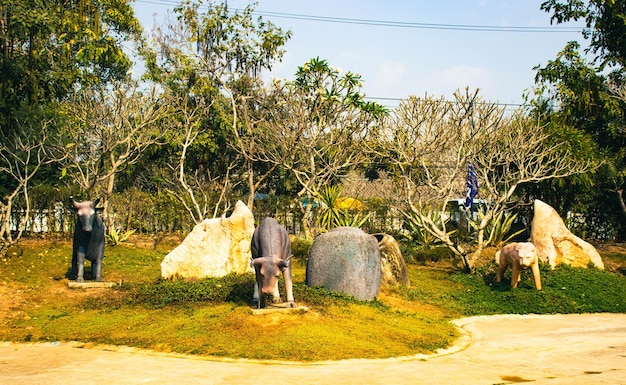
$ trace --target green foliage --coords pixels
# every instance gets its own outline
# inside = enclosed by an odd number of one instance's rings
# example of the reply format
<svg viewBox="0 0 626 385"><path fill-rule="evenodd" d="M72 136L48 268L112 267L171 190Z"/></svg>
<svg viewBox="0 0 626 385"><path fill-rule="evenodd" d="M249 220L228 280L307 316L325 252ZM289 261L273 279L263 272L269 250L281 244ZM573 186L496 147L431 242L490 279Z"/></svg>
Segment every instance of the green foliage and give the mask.
<svg viewBox="0 0 626 385"><path fill-rule="evenodd" d="M623 68L626 63L626 0L613 0L609 1L599 0L582 1L578 0L548 0L541 4L541 9L549 13L552 12L551 22L562 23L574 20L585 19L587 29L583 30L583 36L590 39L590 45L589 50L602 60L601 67L614 65Z"/></svg>
<svg viewBox="0 0 626 385"><path fill-rule="evenodd" d="M404 231L402 235L408 242L423 248L432 248L430 247L441 245L442 243L441 239L433 235L433 234L426 230L422 217L414 214L412 215L407 215L404 223L408 228ZM437 227L441 228L449 222L449 218L444 218L443 223L442 219L440 211L425 211L421 215L434 223L435 223ZM450 236L456 233L457 229L447 232Z"/></svg>
<svg viewBox="0 0 626 385"><path fill-rule="evenodd" d="M579 54L580 46L579 42L569 42L555 58L542 67L535 67L536 77L537 111L545 115L549 124L561 129L568 136L578 130L587 134L587 138L564 141L558 131L553 137L556 143L574 144L570 150L573 155L585 159L600 158L604 163L603 167L595 172L579 177L572 177L558 183L543 182L529 191L529 195L535 196L550 204L563 215L568 212L585 213L587 223L602 223L602 229L587 229L588 233L602 238L615 237L626 238L626 222L620 208L624 198L615 193L615 186L621 186L624 182L626 160L623 152L625 139L623 127L626 123L626 101L611 89L624 87L625 62L626 0L609 1L547 0L541 4L541 9L552 14L551 20L558 24L574 20L584 20L587 28L582 31L583 38L589 39L589 48L585 51L586 55ZM590 141L597 149L588 145Z"/></svg>
<svg viewBox="0 0 626 385"><path fill-rule="evenodd" d="M360 228L366 223L369 217L369 214L362 216L361 213L357 212L353 214L350 209L342 209L338 207L342 197L341 196L342 188L338 185L333 185L325 188L323 192L319 195L319 199L322 204L319 210L318 224L323 231L328 231L333 228L338 227L347 226Z"/></svg>
<svg viewBox="0 0 626 385"><path fill-rule="evenodd" d="M360 228L369 220L370 214L363 215L357 211L354 215L347 210L341 210L339 218L336 219L335 224L336 227L341 227L343 226Z"/></svg>
<svg viewBox="0 0 626 385"><path fill-rule="evenodd" d="M305 261L308 257L313 243L313 240L308 239L300 237L294 237L291 241L291 248L294 258Z"/></svg>
<svg viewBox="0 0 626 385"><path fill-rule="evenodd" d="M452 252L447 246L441 245L430 247L420 247L414 248L410 254L407 255L412 255L415 262L423 264L427 262L438 262L442 261L451 260L454 258L454 254Z"/></svg>
<svg viewBox="0 0 626 385"><path fill-rule="evenodd" d="M500 284L495 282L495 276L498 267L494 262L480 269L479 274L472 275L456 273L451 277L452 281L461 285L461 289L451 293L452 298L462 307L464 315L495 314L526 314L530 313L541 314L559 313L614 312L621 313L626 312L626 299L623 294L626 289L626 282L623 276L594 268L575 268L565 265L559 265L554 271L546 264L541 264L542 291L535 290L532 275L528 270L522 271L522 280L516 290L510 287L510 269Z"/></svg>
<svg viewBox="0 0 626 385"><path fill-rule="evenodd" d="M5 112L2 117L11 119L13 111L23 103L40 106L63 98L77 83L84 87L106 83L114 79L125 78L132 64L122 47L125 42L141 40L142 27L136 18L131 4L123 1L96 1L64 2L20 0L3 1L2 9L3 19L7 24L3 26L3 39L8 45L0 53L3 72L0 82L1 95L0 108ZM0 123L1 128L14 123L5 121Z"/></svg>
<svg viewBox="0 0 626 385"><path fill-rule="evenodd" d="M485 233L484 236L488 241L486 245L489 246L500 247L504 244L509 242L516 236L524 232L525 228L511 233L510 230L518 214L514 213L511 214L500 211L489 223L485 229ZM469 219L469 223L472 228L477 231L481 222L485 215L486 214L481 209L477 213L477 219L473 220Z"/></svg>
<svg viewBox="0 0 626 385"><path fill-rule="evenodd" d="M335 224L340 216L340 211L335 207L341 195L341 187L337 185L326 187L323 192L319 194L319 199L323 205L320 209L318 220L318 224L322 229L327 231L337 226Z"/></svg>
<svg viewBox="0 0 626 385"><path fill-rule="evenodd" d="M233 302L239 304L245 304L250 302L254 284L254 278L252 274L239 275L231 274L224 277L208 279L187 281L182 279L170 281L164 280L144 284L135 289L131 295L131 303L140 304L156 308L177 304L186 305L199 302L214 303Z"/></svg>
<svg viewBox="0 0 626 385"><path fill-rule="evenodd" d="M122 232L121 230L114 227L108 227L107 242L112 246L116 246L128 240L130 236L136 232L136 229L132 229Z"/></svg>

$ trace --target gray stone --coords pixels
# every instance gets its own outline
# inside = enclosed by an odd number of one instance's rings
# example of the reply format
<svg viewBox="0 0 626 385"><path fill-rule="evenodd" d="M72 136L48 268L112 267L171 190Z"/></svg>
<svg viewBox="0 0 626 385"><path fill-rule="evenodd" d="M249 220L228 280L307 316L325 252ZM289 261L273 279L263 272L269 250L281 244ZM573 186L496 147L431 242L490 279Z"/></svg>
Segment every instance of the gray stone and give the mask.
<svg viewBox="0 0 626 385"><path fill-rule="evenodd" d="M381 257L377 239L357 228L349 227L339 227L316 237L313 243L308 260L306 272L306 283L310 286L320 286L328 290L339 292L350 295L359 300L369 301L375 299L379 295L381 276Z"/></svg>
<svg viewBox="0 0 626 385"><path fill-rule="evenodd" d="M166 279L178 277L183 278L193 278L200 279L210 277L220 277L232 273L254 272L250 266L251 250L251 241L254 230L254 218L252 213L243 202L238 201L233 212L230 217L226 217L207 219L196 225L192 231L181 244L169 253L161 263L161 276Z"/></svg>
<svg viewBox="0 0 626 385"><path fill-rule="evenodd" d="M410 286L410 281L408 271L398 243L393 236L386 234L381 233L372 235L377 239L381 256L381 287Z"/></svg>
<svg viewBox="0 0 626 385"><path fill-rule="evenodd" d="M599 269L604 269L604 265L600 255L592 245L571 233L567 228L558 213L549 205L539 200L535 200L534 205L534 214L531 226L531 241L535 246L539 259L544 262L548 262L553 270L559 264L563 263L576 267L587 267L590 261Z"/></svg>

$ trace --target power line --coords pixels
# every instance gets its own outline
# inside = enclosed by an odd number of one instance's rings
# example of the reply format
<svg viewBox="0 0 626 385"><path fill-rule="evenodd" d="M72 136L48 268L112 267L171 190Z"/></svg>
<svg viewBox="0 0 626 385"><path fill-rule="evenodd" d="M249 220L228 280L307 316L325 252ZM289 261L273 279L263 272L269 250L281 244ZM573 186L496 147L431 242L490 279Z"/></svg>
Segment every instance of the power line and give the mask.
<svg viewBox="0 0 626 385"><path fill-rule="evenodd" d="M553 33L555 32L562 33L580 32L580 27L526 27L512 26L508 27L500 26L474 25L450 24L442 24L390 21L332 17L294 14L273 12L257 11L253 12L262 16L301 20L349 24L367 25L376 26L421 29L447 30L466 31L499 32Z"/></svg>
<svg viewBox="0 0 626 385"><path fill-rule="evenodd" d="M304 20L333 23L346 24L367 25L387 27L392 27L422 29L493 32L510 32L533 33L563 33L580 32L582 27L522 27L518 26L502 27L483 25L439 24L374 20L309 15L286 13L259 11L255 10L253 13L261 16L300 20ZM174 7L180 4L174 0L136 0L137 3L153 4ZM379 97L366 97L366 99L390 102L400 102L403 98ZM521 107L525 104L509 103L495 103L499 106L502 106L508 109ZM229 12L240 12L244 10L233 8L229 8ZM202 6L208 9L207 5Z"/></svg>
<svg viewBox="0 0 626 385"><path fill-rule="evenodd" d="M312 15L275 12L256 10L252 13L262 16L277 18L344 24L365 25L387 27L418 29L446 30L461 31L496 32L535 33L565 33L580 32L582 27L551 26L547 27L509 26L472 25L458 24L434 23L408 22L367 19L348 18ZM144 3L171 6L177 6L179 2L166 0L136 0L137 3ZM240 9L229 9L233 12L238 12L243 11Z"/></svg>

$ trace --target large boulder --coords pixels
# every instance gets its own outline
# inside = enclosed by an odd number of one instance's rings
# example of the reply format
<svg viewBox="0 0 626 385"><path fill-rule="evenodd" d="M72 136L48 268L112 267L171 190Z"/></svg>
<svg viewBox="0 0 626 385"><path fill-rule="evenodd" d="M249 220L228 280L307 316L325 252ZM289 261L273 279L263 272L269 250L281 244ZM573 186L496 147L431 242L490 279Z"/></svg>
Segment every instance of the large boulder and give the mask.
<svg viewBox="0 0 626 385"><path fill-rule="evenodd" d="M232 273L253 272L250 266L251 250L251 241L254 230L254 215L243 202L238 201L232 214L228 217L207 219L196 225L184 241L167 255L161 263L161 276L166 279L175 277L186 278L194 278L219 277Z"/></svg>
<svg viewBox="0 0 626 385"><path fill-rule="evenodd" d="M316 237L311 248L306 269L306 284L310 286L321 286L328 290L351 295L359 300L371 301L379 295L381 276L381 259L379 247L376 238L355 227L339 227Z"/></svg>
<svg viewBox="0 0 626 385"><path fill-rule="evenodd" d="M556 211L549 205L539 200L535 200L534 205L534 216L531 225L531 242L535 245L539 259L550 264L552 269L561 263L570 265L574 267L587 267L590 261L599 269L604 269L604 264L599 254L592 245L576 236L569 231Z"/></svg>
<svg viewBox="0 0 626 385"><path fill-rule="evenodd" d="M377 239L381 256L381 287L409 286L410 284L409 276L405 261L403 257L398 243L393 236L386 234L381 233L372 235Z"/></svg>

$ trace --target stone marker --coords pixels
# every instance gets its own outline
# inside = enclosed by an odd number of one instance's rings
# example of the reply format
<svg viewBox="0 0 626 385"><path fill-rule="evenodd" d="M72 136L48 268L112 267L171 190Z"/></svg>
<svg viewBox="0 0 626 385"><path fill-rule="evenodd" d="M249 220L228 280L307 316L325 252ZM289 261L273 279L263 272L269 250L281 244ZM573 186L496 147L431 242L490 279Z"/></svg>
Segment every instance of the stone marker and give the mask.
<svg viewBox="0 0 626 385"><path fill-rule="evenodd" d="M250 265L250 246L254 228L254 218L252 213L243 202L238 201L233 212L230 217L226 217L207 219L196 225L184 241L167 255L161 263L161 276L166 279L175 277L200 279L210 277L220 277L232 273L244 273L253 271Z"/></svg>
<svg viewBox="0 0 626 385"><path fill-rule="evenodd" d="M381 233L372 235L377 239L381 255L381 287L410 286L409 276L405 261L398 244L393 236L386 234Z"/></svg>
<svg viewBox="0 0 626 385"><path fill-rule="evenodd" d="M80 282L72 281L68 281L68 288L88 289L95 288L111 288L123 284L120 282L112 282L96 281Z"/></svg>
<svg viewBox="0 0 626 385"><path fill-rule="evenodd" d="M599 269L604 269L604 264L599 254L592 245L576 236L569 231L556 211L549 205L539 200L534 200L534 216L531 225L531 242L535 245L539 259L544 262L548 262L553 270L559 264L563 263L576 267L587 267L590 261Z"/></svg>
<svg viewBox="0 0 626 385"><path fill-rule="evenodd" d="M306 285L311 286L321 286L328 290L351 295L357 299L369 301L374 299L379 295L381 276L381 259L379 247L376 238L355 227L339 227L328 232L317 236L314 241L309 255L306 272Z"/></svg>
<svg viewBox="0 0 626 385"><path fill-rule="evenodd" d="M251 308L252 315L260 315L282 313L304 313L308 312L308 307L300 305L295 307L291 307L287 302L282 304L269 304L264 308Z"/></svg>

